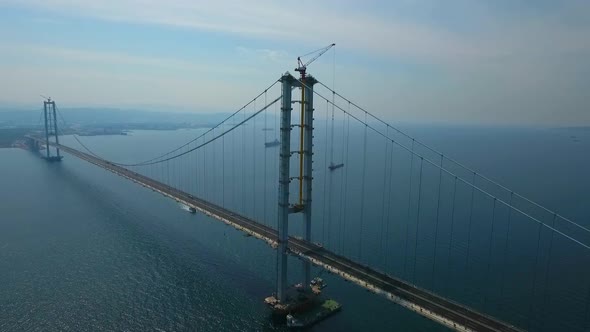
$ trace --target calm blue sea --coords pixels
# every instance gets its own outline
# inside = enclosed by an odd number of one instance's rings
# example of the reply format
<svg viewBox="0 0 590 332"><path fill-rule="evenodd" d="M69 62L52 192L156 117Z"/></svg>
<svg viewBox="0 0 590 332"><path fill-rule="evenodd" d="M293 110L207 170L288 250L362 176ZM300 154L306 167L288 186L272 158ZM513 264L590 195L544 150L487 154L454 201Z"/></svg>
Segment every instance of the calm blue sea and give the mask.
<svg viewBox="0 0 590 332"><path fill-rule="evenodd" d="M176 202L66 154L62 163L47 163L31 152L18 149L0 149L0 331L281 331L285 328L272 325L262 299L274 292L276 253L271 247L203 215L191 215ZM454 174L471 181L473 175L443 160L453 175L442 173L427 161L440 165L440 156L416 145L414 159L404 147L412 149L411 142L385 128L403 147L389 143L374 132L347 122L337 122L332 153L330 131L320 119L316 124L314 175L314 240L339 253L532 330L555 331L589 331L590 251L516 213L512 213L498 200L509 201L511 195L476 179L475 184L497 196L496 201L461 182L455 183ZM590 228L590 130L510 127L406 126L405 131L487 176L585 226ZM133 169L272 225L276 225L278 148L265 149L263 142L273 140L277 131L261 131L266 125L259 121L171 162ZM444 331L442 327L339 278L316 270L329 283L326 293L343 304L343 312L310 329L314 331ZM95 153L110 160L130 163L146 160L201 134L203 130L135 131L126 136L99 136L79 138ZM590 244L590 236L564 223L556 226L565 233ZM291 282L301 279L301 263L294 258L290 260ZM301 232L301 218L295 215L290 222L293 235ZM331 159L346 166L332 173L326 170ZM63 143L83 150L72 137L62 137ZM535 216L551 224L551 214ZM296 201L296 180L292 184L292 201ZM184 152L200 144L201 140L179 150ZM524 211L535 211L522 203Z"/></svg>

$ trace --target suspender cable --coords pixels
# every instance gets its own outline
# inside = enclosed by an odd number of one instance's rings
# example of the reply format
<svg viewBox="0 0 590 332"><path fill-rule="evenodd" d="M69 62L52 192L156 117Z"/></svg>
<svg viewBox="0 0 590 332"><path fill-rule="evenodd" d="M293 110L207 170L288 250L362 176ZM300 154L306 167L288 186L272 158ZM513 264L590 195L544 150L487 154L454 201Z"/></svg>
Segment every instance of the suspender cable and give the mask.
<svg viewBox="0 0 590 332"><path fill-rule="evenodd" d="M257 173L256 166L256 162L257 158L256 151L256 119L253 119L253 133L252 137L253 141L252 140L253 152L252 156L253 160L253 178L252 176L253 181L252 190L253 192L251 193L253 197L253 214L252 214L254 219L257 219L256 210L256 198L257 194L255 190L256 186L256 171ZM254 106L254 113L256 110L256 99L253 104Z"/></svg>
<svg viewBox="0 0 590 332"><path fill-rule="evenodd" d="M225 207L225 136L223 136L222 139L222 207L226 208Z"/></svg>
<svg viewBox="0 0 590 332"><path fill-rule="evenodd" d="M201 154L203 155L201 156L202 162L202 176L203 198L204 198L208 197L206 196L208 192L207 190L206 171L206 166L205 149L202 149ZM204 142L206 139L206 135L202 137Z"/></svg>
<svg viewBox="0 0 590 332"><path fill-rule="evenodd" d="M329 103L326 99L326 115L325 138L325 148L324 159L325 163L324 170L324 178L323 189L324 193L323 202L323 211L322 216L323 214L322 231L322 243L325 243L325 231L327 222L326 213L326 209L329 192L327 190L327 177L331 174L326 171L328 166L327 162L328 140L328 135Z"/></svg>
<svg viewBox="0 0 590 332"><path fill-rule="evenodd" d="M194 160L193 169L191 172L193 175L193 180L195 184L195 187L194 194L197 195L199 194L199 157L198 153L193 153ZM196 146L197 142L195 142Z"/></svg>
<svg viewBox="0 0 590 332"><path fill-rule="evenodd" d="M469 221L468 228L467 241L467 245L466 260L465 264L466 268L466 273L470 272L469 271L469 267L468 262L469 264L470 243L471 232L472 224L472 220L474 201L474 197L475 189L474 191L475 179L476 174L474 171L473 174L471 192L470 208Z"/></svg>
<svg viewBox="0 0 590 332"><path fill-rule="evenodd" d="M195 193L199 195L203 194L202 193L202 184L199 177L200 173L199 161L199 154L198 150L195 154L194 152L195 158L195 169L194 173L195 185ZM195 145L199 144L196 140Z"/></svg>
<svg viewBox="0 0 590 332"><path fill-rule="evenodd" d="M511 220L512 210L513 209L509 208L509 212L507 224L507 228L505 238L503 257L503 261L501 277L500 294L500 299L503 299L504 288L505 274L506 267L507 253L510 231ZM513 199L514 195L511 193L509 204L511 207ZM503 302L502 301L501 306L502 307L503 306Z"/></svg>
<svg viewBox="0 0 590 332"><path fill-rule="evenodd" d="M333 176L331 172L327 172L328 176L329 176L328 181L328 213L326 233L326 245L331 245L332 224L333 214L333 194L334 190L333 181ZM333 130L334 121L333 118L334 111L332 107L332 132ZM333 144L331 148L333 151Z"/></svg>
<svg viewBox="0 0 590 332"><path fill-rule="evenodd" d="M434 290L434 275L436 267L437 242L438 236L438 231L440 211L441 192L442 182L443 155L441 154L439 173L438 193L437 200L436 217L435 228L434 245L433 254L432 275L431 280L432 278L432 287Z"/></svg>
<svg viewBox="0 0 590 332"><path fill-rule="evenodd" d="M179 190L183 190L184 183L183 179L184 157L178 159L178 169L179 177L178 175L179 186ZM137 166L140 167L142 166Z"/></svg>
<svg viewBox="0 0 590 332"><path fill-rule="evenodd" d="M531 287L531 298L529 302L529 307L528 314L529 318L527 324L529 325L526 327L530 330L531 329L532 319L533 304L534 300L536 284L537 276L538 263L539 259L540 243L542 231L542 225L538 224L538 231L536 251L535 261L533 269L533 279Z"/></svg>
<svg viewBox="0 0 590 332"><path fill-rule="evenodd" d="M274 181L276 183L278 183L279 179L279 159L276 155L273 159L274 168L275 172ZM274 104L275 112L276 123L275 132L275 141L277 138L277 133L279 130L279 119L277 115L278 113L277 109L278 109L277 103ZM277 215L278 213L278 204L271 204L274 206L274 210L272 215ZM274 222L273 224L274 227L278 228L278 221L275 217L270 219L275 220L275 224ZM282 104L282 99L283 97L281 93L281 97L280 100ZM282 89L281 92L282 94Z"/></svg>
<svg viewBox="0 0 590 332"><path fill-rule="evenodd" d="M549 251L547 261L545 268L545 278L544 285L545 285L543 293L543 314L544 312L546 307L547 297L547 292L549 280L549 266L551 265L551 261L553 250L553 243L555 232L551 231L551 235L549 245ZM555 227L556 217L557 219L557 214L554 214L552 225L554 227ZM589 290L589 295L590 293L590 288Z"/></svg>
<svg viewBox="0 0 590 332"><path fill-rule="evenodd" d="M213 172L213 176L211 178L211 187L213 187L214 193L211 193L211 202L215 202L218 195L217 190L217 152L215 146L215 142L212 143L214 144L210 147L213 151L213 166L211 171ZM215 129L213 129L213 136L215 136Z"/></svg>
<svg viewBox="0 0 590 332"><path fill-rule="evenodd" d="M346 211L348 204L347 205L348 182L348 166L344 170L344 203L342 208L343 210L343 223L342 248L341 250L344 255L345 250L346 240L345 242L346 236L346 227L347 215ZM350 126L350 118L348 115L347 120L347 129L345 142L346 148L346 162L349 166L349 148Z"/></svg>
<svg viewBox="0 0 590 332"><path fill-rule="evenodd" d="M247 210L246 203L246 191L245 187L246 175L245 171L246 169L246 164L245 160L246 156L245 144L246 136L246 132L245 127L242 127L242 147L241 152L242 158L242 162L241 166L242 170L242 177L241 181L242 187L241 193L242 199L242 211L245 215ZM242 112L243 113L243 117L245 120L246 116L246 110L245 108Z"/></svg>
<svg viewBox="0 0 590 332"><path fill-rule="evenodd" d="M331 239L331 234L332 226L331 228L333 213L333 178L332 174L328 171L328 195L327 200L328 198L327 222L326 233L326 237L325 241L327 246L330 243Z"/></svg>
<svg viewBox="0 0 590 332"><path fill-rule="evenodd" d="M238 170L238 165L240 164L238 160L240 152L240 149L238 145L240 132L236 131L232 133L233 137L233 146L232 161L233 187L232 204L237 211L239 208L239 188L241 185L241 180L239 175L240 170ZM233 121L236 122L239 115L235 115Z"/></svg>
<svg viewBox="0 0 590 332"><path fill-rule="evenodd" d="M406 232L404 243L404 260L403 275L406 275L406 268L407 262L408 250L407 246L408 246L409 229L410 211L411 205L412 189L414 161L414 140L412 140L411 151L410 175L409 186L408 198L407 215L405 226L405 234Z"/></svg>
<svg viewBox="0 0 590 332"><path fill-rule="evenodd" d="M340 172L340 195L339 206L338 229L339 232L337 238L337 244L333 247L337 248L339 253L342 253L343 224L343 210L344 190L344 185L345 177L344 172ZM345 134L346 126L346 114L343 114L342 119L342 136L341 143L342 141L341 159L344 160L345 152L345 146L346 132Z"/></svg>
<svg viewBox="0 0 590 332"><path fill-rule="evenodd" d="M264 224L267 225L267 187L267 150L265 147L264 152L264 160L263 167L264 175L263 184L264 188L263 193L263 216ZM268 131L267 114L267 110L265 110L264 117L264 142L268 142ZM264 99L265 106L267 106L267 94L265 90Z"/></svg>
<svg viewBox="0 0 590 332"><path fill-rule="evenodd" d="M387 206L386 227L386 231L385 250L387 254L389 251L389 236L390 232L389 229L390 223L391 199L392 184L393 174L393 162L394 146L392 143L390 146L390 153L389 172L388 197L387 202L388 202ZM387 273L389 270L389 259L387 259L387 263L385 268Z"/></svg>
<svg viewBox="0 0 590 332"><path fill-rule="evenodd" d="M388 159L389 145L389 141L387 138L385 141L385 151L384 156L385 156L383 172L383 179L382 202L381 220L380 243L380 251L384 251L384 235L385 207L386 197L385 193L387 184ZM383 258L384 267L384 271L386 268L385 266L387 262L387 258L385 252L381 255ZM386 128L386 133L388 133L389 127Z"/></svg>
<svg viewBox="0 0 590 332"><path fill-rule="evenodd" d="M365 112L365 122L363 144L363 168L362 172L361 195L361 215L359 237L359 261L362 262L362 240L363 238L364 214L365 192L366 176L367 142L367 130L368 130L366 122L367 116Z"/></svg>
<svg viewBox="0 0 590 332"><path fill-rule="evenodd" d="M279 126L279 118L277 109L277 105L276 102L274 106L275 120L275 126L274 130L275 136L275 140L278 140L278 136ZM281 94L281 98L282 100L282 96ZM276 161L276 158L275 159Z"/></svg>
<svg viewBox="0 0 590 332"><path fill-rule="evenodd" d="M416 222L415 243L414 258L413 277L412 279L415 284L416 282L417 252L419 236L419 224L421 212L421 193L422 183L423 163L423 159L421 156L420 163L420 169L418 185L418 200L417 215Z"/></svg>
<svg viewBox="0 0 590 332"><path fill-rule="evenodd" d="M331 120L331 126L330 151L330 165L334 165L334 115L334 102L333 103L332 101ZM334 101L334 93L332 96L333 100ZM366 117L365 115L365 119L366 121Z"/></svg>
<svg viewBox="0 0 590 332"><path fill-rule="evenodd" d="M194 190L193 192L196 196L199 192L198 172L198 153L194 153L193 156L194 162L193 166L193 170L191 172L193 176L194 186ZM195 141L195 145L197 144Z"/></svg>
<svg viewBox="0 0 590 332"><path fill-rule="evenodd" d="M193 155L187 155L187 172L186 177L187 175L188 189L188 193L192 194L194 193L193 189L194 189L193 175L192 170L192 165L194 157L194 153ZM187 150L190 150L191 146L191 144L187 145ZM154 165L150 165L151 168Z"/></svg>
<svg viewBox="0 0 590 332"><path fill-rule="evenodd" d="M220 200L221 191L218 184L220 181L218 180L220 171L219 166L219 150L217 146L220 142L216 141L217 142L213 142L212 146L213 152L213 169L214 174L213 181L212 181L215 192L216 203L220 205L221 198Z"/></svg>
<svg viewBox="0 0 590 332"><path fill-rule="evenodd" d="M448 251L448 265L447 269L448 269L449 280L453 280L450 276L452 270L451 269L452 247L453 240L454 222L456 199L457 180L457 176L454 177L453 194L452 203L451 214L451 218L450 235ZM449 281L448 286L450 286L446 289L450 289L451 284Z"/></svg>
<svg viewBox="0 0 590 332"><path fill-rule="evenodd" d="M490 278L491 280L491 267L492 253L493 243L494 227L495 215L496 203L497 199L495 197L493 200L492 214L491 225L491 230L489 240L489 246L487 264L487 272L488 284L491 285ZM487 295L484 295L484 310L489 296L489 294L485 294ZM491 286L489 290L494 290Z"/></svg>

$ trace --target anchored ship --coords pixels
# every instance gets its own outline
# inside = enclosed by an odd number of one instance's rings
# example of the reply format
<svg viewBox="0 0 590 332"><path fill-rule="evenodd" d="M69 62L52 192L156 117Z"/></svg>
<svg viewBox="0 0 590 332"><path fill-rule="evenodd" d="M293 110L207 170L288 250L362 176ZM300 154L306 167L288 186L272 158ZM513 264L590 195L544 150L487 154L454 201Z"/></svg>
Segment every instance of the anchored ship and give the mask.
<svg viewBox="0 0 590 332"><path fill-rule="evenodd" d="M276 140L269 142L265 142L265 147L272 147L280 145L280 143L278 139L274 139Z"/></svg>
<svg viewBox="0 0 590 332"><path fill-rule="evenodd" d="M344 163L334 164L335 163L330 163L329 167L328 167L331 171L335 171L333 170L340 168L344 166Z"/></svg>

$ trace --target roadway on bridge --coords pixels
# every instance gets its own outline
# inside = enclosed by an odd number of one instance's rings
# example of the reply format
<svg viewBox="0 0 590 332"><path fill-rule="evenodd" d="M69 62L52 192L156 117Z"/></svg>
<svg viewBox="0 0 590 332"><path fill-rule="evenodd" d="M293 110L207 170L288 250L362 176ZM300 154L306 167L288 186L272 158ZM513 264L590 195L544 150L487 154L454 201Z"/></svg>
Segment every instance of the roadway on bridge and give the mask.
<svg viewBox="0 0 590 332"><path fill-rule="evenodd" d="M320 246L298 238L290 237L288 247L292 254L312 261L316 265L322 266L373 291L385 294L390 294L389 298L402 305L422 315L435 320L457 330L468 331L522 331L515 327L417 287L399 279L389 276L334 253ZM66 146L50 143L53 147L58 147L63 151L159 192L165 195L188 204L216 219L221 220L266 241L276 247L278 235L276 230L207 201L198 198L160 182L116 165L110 162ZM43 139L33 138L40 142L45 143Z"/></svg>

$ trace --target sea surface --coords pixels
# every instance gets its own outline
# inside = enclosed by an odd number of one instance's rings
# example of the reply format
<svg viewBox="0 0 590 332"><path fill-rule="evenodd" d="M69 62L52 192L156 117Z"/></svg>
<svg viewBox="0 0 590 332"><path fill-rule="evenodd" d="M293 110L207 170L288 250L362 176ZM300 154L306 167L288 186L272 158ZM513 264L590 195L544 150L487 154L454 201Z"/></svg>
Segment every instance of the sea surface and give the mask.
<svg viewBox="0 0 590 332"><path fill-rule="evenodd" d="M199 213L193 215L176 202L67 154L62 163L47 163L32 152L19 149L0 149L0 331L283 331L285 327L273 324L262 299L274 292L276 252L266 244ZM314 157L313 238L333 251L532 330L590 331L590 258L587 250L523 217L512 214L498 200L508 201L511 195L476 180L476 184L496 195L496 201L463 183L455 184L454 175L470 180L473 175L442 162L455 175L443 174L428 161L439 165L441 157L401 139L399 147L363 126L348 126L345 118L335 129L333 151L327 122L318 121ZM406 125L403 130L460 162L576 222L590 228L590 130L578 128L485 127ZM131 168L271 225L276 225L278 148L264 148L264 141L273 141L277 130L261 131L270 125L257 122L190 153L205 138L179 150L188 154L170 162ZM315 331L446 331L443 327L359 287L316 269L329 285L324 292L344 305L342 312L309 329ZM99 136L79 138L95 154L115 162L132 163L147 160L202 134L202 130L136 131L126 136ZM301 281L301 262L290 258L290 282ZM564 233L587 243L590 238L580 230L562 224ZM290 222L293 235L301 232L301 218L295 215ZM343 168L330 173L327 169L330 160L346 163ZM73 137L65 136L62 143L85 151ZM292 181L291 202L297 201L297 181ZM413 159L405 147L420 154ZM386 135L397 135L385 127ZM551 225L551 215L544 219Z"/></svg>

